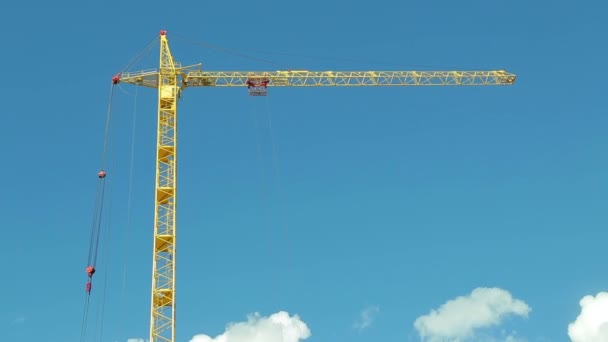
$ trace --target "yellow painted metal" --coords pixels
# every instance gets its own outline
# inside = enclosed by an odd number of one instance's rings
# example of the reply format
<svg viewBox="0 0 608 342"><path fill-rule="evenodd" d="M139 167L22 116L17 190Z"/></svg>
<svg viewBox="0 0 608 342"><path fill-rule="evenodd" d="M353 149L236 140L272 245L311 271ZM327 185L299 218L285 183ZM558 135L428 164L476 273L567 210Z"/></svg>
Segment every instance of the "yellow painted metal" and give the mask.
<svg viewBox="0 0 608 342"><path fill-rule="evenodd" d="M338 86L474 86L511 85L515 83L516 75L502 70L480 71L211 71L193 70L193 66L177 70L181 81L181 88L197 86L246 86L248 79L259 81L268 80L268 87ZM156 88L158 81L158 73L155 69L131 73L124 73L121 77L121 82Z"/></svg>
<svg viewBox="0 0 608 342"><path fill-rule="evenodd" d="M504 70L484 71L308 71L303 70L277 71L200 71L200 64L183 67L173 59L165 32L162 30L160 37L160 68L122 74L119 82L158 89L158 118L155 211L150 336L149 342L175 342L176 218L176 201L177 179L176 175L177 147L177 99L184 88L199 86L247 86L248 79L256 82L267 81L269 87L342 86L472 86L513 85L517 76Z"/></svg>
<svg viewBox="0 0 608 342"><path fill-rule="evenodd" d="M176 173L177 131L176 127L177 119L177 101L178 89L176 68L169 47L166 35L162 34L160 38L160 71L157 76L160 81L158 88L158 119L155 206L155 214L152 287L150 335L150 342L175 342L175 305L176 207Z"/></svg>

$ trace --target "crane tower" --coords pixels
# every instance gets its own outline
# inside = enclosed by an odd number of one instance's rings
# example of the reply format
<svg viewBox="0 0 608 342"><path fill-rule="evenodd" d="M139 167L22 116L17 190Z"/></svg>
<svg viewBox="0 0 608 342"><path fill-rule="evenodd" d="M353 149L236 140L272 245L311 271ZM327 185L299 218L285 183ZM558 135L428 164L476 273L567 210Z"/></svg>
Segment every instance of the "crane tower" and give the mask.
<svg viewBox="0 0 608 342"><path fill-rule="evenodd" d="M160 43L160 61L158 69L117 74L112 80L114 84L124 83L158 89L157 137L153 255L153 264L149 342L175 342L175 304L176 256L177 134L177 100L186 87L247 87L251 96L266 96L268 87L379 86L468 86L513 85L517 76L504 70L482 71L294 71L207 71L200 68L201 64L183 66L175 60L170 50L166 31L162 30L159 35Z"/></svg>

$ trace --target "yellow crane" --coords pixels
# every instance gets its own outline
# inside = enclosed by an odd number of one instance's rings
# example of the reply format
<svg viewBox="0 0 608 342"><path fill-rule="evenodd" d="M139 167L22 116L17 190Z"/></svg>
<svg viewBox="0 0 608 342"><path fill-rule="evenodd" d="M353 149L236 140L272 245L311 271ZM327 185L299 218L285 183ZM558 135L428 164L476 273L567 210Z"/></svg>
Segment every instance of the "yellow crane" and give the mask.
<svg viewBox="0 0 608 342"><path fill-rule="evenodd" d="M513 85L517 76L504 70L484 71L294 71L202 71L199 64L184 67L174 59L169 47L166 31L162 30L159 35L160 43L160 62L159 69L117 74L113 79L113 84L124 83L158 89L158 116L154 234L150 327L149 342L175 342L175 327L176 231L177 120L177 101L184 89L188 87L210 86L215 87L248 87L251 96L265 96L268 87L345 86L468 86Z"/></svg>

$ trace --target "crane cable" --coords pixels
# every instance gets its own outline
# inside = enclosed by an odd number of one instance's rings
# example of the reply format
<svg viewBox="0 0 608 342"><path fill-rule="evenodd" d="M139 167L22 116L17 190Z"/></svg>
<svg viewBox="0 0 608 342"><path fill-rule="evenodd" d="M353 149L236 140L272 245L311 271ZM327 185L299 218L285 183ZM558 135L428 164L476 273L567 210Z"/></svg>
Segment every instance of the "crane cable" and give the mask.
<svg viewBox="0 0 608 342"><path fill-rule="evenodd" d="M109 139L109 131L111 119L112 103L115 82L112 82L110 90L109 103L107 112L103 150L101 160L101 169L98 174L98 180L91 231L86 271L88 278L85 287L85 300L80 341L83 342L86 334L86 326L88 315L90 300L90 295L92 287L92 279L97 261L99 246L101 226L104 202L106 173L105 166L107 158Z"/></svg>
<svg viewBox="0 0 608 342"><path fill-rule="evenodd" d="M193 45L197 45L202 47L219 51L225 53L234 55L242 58L249 59L253 61L264 63L288 70L294 69L267 59L264 59L241 52L234 49L231 49L217 45L206 42L199 41L190 39L179 35L174 33L173 36L180 40L185 41Z"/></svg>
<svg viewBox="0 0 608 342"><path fill-rule="evenodd" d="M89 250L86 270L88 278L85 288L85 299L82 322L80 342L83 342L85 338L92 286L92 279L97 263L103 210L105 193L105 181L106 175L105 166L107 158L112 107L112 103L114 91L114 86L119 84L117 81L122 73L133 66L146 55L155 44L157 39L153 39L148 45L133 58L118 74L113 77L111 85L106 121L103 150L101 160L101 168L98 174L98 181L94 207L93 220L91 227L91 231L89 245ZM104 302L105 300L105 289L107 280L107 276L104 283ZM103 330L103 319L102 317L100 330ZM101 313L103 316L103 307ZM109 235L109 227L107 232Z"/></svg>
<svg viewBox="0 0 608 342"><path fill-rule="evenodd" d="M479 66L468 66L462 65L458 66L448 65L435 65L412 63L399 63L376 60L372 60L364 58L346 58L334 57L330 55L313 55L254 49L247 49L248 54L234 48L230 48L221 46L207 42L191 39L172 33L175 37L191 44L200 46L204 48L214 50L246 59L271 65L287 70L294 70L303 69L292 65L291 67L287 65L279 63L269 59L255 56L251 53L262 55L270 56L294 57L311 60L312 62L331 61L339 62L342 66L348 63L354 64L381 65L392 68L395 67L401 68L405 66L416 68L444 70L452 70L457 69L462 70L479 68Z"/></svg>
<svg viewBox="0 0 608 342"><path fill-rule="evenodd" d="M289 228L287 223L282 214L283 193L280 182L278 147L273 129L272 114L267 96L263 105L263 111L266 115L267 131L270 146L271 162L269 177L274 180L274 184L268 184L268 190L267 198L262 195L262 201L259 202L267 204L264 208L270 218L265 215L259 215L265 217L263 226L271 227L271 219L274 218L279 222L273 222L279 226L280 232L272 231L269 227L267 231L268 236L267 240L269 244L268 249L272 251L271 259L286 261L283 266L289 267L292 260L288 259L291 254L287 245ZM260 138L261 129L258 120L258 113L254 104L252 113L256 142L261 183L265 182L265 173L261 143ZM273 299L280 304L284 296L281 290L288 285L281 277L280 271L278 271L276 277L275 284L278 288L273 291L275 297ZM277 202L275 210L271 209L273 207L270 199L273 185ZM279 236L279 242L273 245L272 236ZM285 332L281 329L281 341L285 341ZM268 183L272 183L270 179Z"/></svg>
<svg viewBox="0 0 608 342"><path fill-rule="evenodd" d="M151 40L145 48L141 50L138 54L133 57L121 71L121 73L125 71L126 71L132 67L138 62L149 52L151 48L155 46L158 41L158 40L155 36L155 38Z"/></svg>
<svg viewBox="0 0 608 342"><path fill-rule="evenodd" d="M281 186L279 162L278 144L275 137L275 130L273 126L272 113L268 95L265 96L264 109L266 116L268 135L270 146L272 172L274 180L274 184L269 184L269 186L274 186L276 201L276 211L275 213L277 221L276 223L280 232L271 235L279 236L279 241L272 249L278 254L272 258L275 260L280 260L284 261L283 269L289 269L291 261L292 254L289 249L289 228L284 216L282 204L284 204L283 191ZM281 278L280 272L276 272L278 273L276 284L279 286L275 293L277 302L280 304L284 295L281 290L289 284L285 280ZM285 341L285 332L281 328L281 341Z"/></svg>
<svg viewBox="0 0 608 342"><path fill-rule="evenodd" d="M98 181L94 207L93 218L91 229L89 245L89 250L86 270L88 278L85 287L85 299L81 331L81 342L85 340L92 286L92 278L96 270L99 248L102 218L105 199L106 177L106 173L105 169L108 151L110 126L112 109L112 103L114 91L114 86L117 85L121 74L133 66L146 55L155 44L157 39L154 39L148 43L146 47L135 56L118 74L113 77L111 85L106 121L103 150L101 160L101 168L98 174ZM103 320L106 284L107 284L107 277L104 277L102 306L97 313L100 333L100 337L103 332ZM106 234L110 234L108 225ZM106 272L108 267L106 263Z"/></svg>
<svg viewBox="0 0 608 342"><path fill-rule="evenodd" d="M97 330L94 341L103 341L103 331L106 299L107 286L110 261L105 261L103 276L103 282L101 292L101 297L100 306L97 311L96 318L97 321L95 326ZM105 225L105 234L104 241L102 245L101 256L105 259L109 249L107 243L110 239L112 215L112 182L110 178L108 181L108 207L107 222Z"/></svg>
<svg viewBox="0 0 608 342"><path fill-rule="evenodd" d="M113 84L114 85L118 85L121 90L126 93L125 89L120 88L119 81L121 76L124 72L128 70L141 60L151 49L158 42L155 38L148 43L144 49L143 49L136 55L112 78Z"/></svg>
<svg viewBox="0 0 608 342"><path fill-rule="evenodd" d="M117 329L120 334L125 334L125 325L127 308L125 304L125 298L127 287L127 270L128 264L129 246L128 242L129 238L129 232L132 226L133 196L134 159L135 151L135 140L137 111L137 102L138 88L135 88L132 126L131 133L131 146L129 166L129 184L127 200L127 222L124 230L123 231L123 266L120 298L119 321L120 323Z"/></svg>

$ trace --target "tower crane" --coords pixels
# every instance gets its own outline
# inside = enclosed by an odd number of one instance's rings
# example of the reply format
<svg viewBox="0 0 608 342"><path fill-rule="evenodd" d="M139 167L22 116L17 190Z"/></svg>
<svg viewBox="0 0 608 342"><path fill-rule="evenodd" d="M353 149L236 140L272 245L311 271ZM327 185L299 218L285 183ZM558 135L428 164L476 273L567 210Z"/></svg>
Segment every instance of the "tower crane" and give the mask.
<svg viewBox="0 0 608 342"><path fill-rule="evenodd" d="M114 84L123 83L158 89L158 99L157 135L153 259L150 325L149 342L175 342L175 323L176 303L175 299L176 257L177 133L177 101L183 90L189 87L248 87L250 96L266 96L268 87L369 86L484 86L497 85L504 86L514 84L517 76L504 70L484 71L305 71L300 70L270 71L211 71L201 70L201 64L183 66L173 58L169 45L166 31L162 30L159 35L160 43L160 63L158 69L120 73L111 79Z"/></svg>

